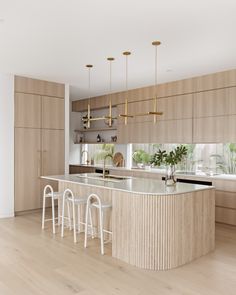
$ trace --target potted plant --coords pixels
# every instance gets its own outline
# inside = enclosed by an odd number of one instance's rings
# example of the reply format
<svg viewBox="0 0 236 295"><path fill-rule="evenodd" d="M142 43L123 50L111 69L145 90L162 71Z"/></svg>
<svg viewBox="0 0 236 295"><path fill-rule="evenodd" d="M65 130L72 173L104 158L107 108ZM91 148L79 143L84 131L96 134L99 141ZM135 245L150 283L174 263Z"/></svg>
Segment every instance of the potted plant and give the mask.
<svg viewBox="0 0 236 295"><path fill-rule="evenodd" d="M150 155L146 152L145 151L140 149L141 150L137 150L133 153L132 157L134 161L137 165L139 168L143 168L145 164L146 165L150 163Z"/></svg>
<svg viewBox="0 0 236 295"><path fill-rule="evenodd" d="M182 161L183 159L187 154L187 147L183 145L179 145L181 146L178 146L173 150L168 153L167 152L166 150L162 151L159 149L151 158L150 162L155 166L159 166L163 164L166 166L166 173L165 182L167 186L174 185L175 185L176 181L175 176L175 165L176 165Z"/></svg>

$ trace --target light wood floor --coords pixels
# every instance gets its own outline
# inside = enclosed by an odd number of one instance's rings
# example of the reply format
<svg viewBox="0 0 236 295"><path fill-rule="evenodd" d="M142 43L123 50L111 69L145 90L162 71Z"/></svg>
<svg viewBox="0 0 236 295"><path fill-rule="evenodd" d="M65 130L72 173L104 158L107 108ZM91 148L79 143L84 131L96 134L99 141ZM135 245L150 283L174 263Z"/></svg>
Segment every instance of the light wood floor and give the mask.
<svg viewBox="0 0 236 295"><path fill-rule="evenodd" d="M100 256L98 240L92 241L88 249L83 249L83 234L77 246L72 243L72 233L67 233L63 240L58 234L53 238L49 228L42 232L40 227L40 214L36 213L9 219L0 219L0 295L36 295L40 294L61 295L73 294L83 295L130 294L128 295L179 294L194 295L199 294L204 295L223 294L236 295L236 228L217 224L216 231L216 248L215 252L199 259L192 263L171 271L157 272L141 270L116 260L110 256L110 248L105 256Z"/></svg>

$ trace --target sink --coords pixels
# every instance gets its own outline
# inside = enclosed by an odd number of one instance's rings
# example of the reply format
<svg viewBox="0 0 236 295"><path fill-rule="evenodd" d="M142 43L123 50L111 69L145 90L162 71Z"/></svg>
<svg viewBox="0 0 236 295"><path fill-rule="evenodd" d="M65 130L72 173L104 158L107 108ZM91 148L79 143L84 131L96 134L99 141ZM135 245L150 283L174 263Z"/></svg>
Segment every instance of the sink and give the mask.
<svg viewBox="0 0 236 295"><path fill-rule="evenodd" d="M119 176L113 175L105 175L105 177L103 177L102 173L101 175L90 173L86 174L83 174L77 175L78 178L82 178L98 180L104 181L117 182L121 182L119 181L130 179L130 177Z"/></svg>

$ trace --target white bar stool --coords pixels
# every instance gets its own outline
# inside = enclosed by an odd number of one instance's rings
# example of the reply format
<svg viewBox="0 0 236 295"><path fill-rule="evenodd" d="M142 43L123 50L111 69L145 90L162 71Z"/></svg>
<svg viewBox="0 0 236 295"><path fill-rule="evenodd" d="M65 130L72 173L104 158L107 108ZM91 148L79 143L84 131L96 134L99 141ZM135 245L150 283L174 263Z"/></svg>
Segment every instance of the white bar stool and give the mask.
<svg viewBox="0 0 236 295"><path fill-rule="evenodd" d="M87 198L80 198L76 197L75 199L73 192L69 189L66 189L63 194L62 211L62 222L61 233L61 237L64 237L64 225L65 215L64 217L65 209L65 203L67 203L68 214L69 222L69 227L71 231L72 229L71 219L70 212L70 204L72 204L72 215L73 225L74 239L74 243L78 242L77 241L76 232L76 223L75 206L77 206L77 217L78 233L80 233L81 232L80 227L81 224L85 225L85 223L81 221L80 212L80 206L82 205L86 205L87 201Z"/></svg>
<svg viewBox="0 0 236 295"><path fill-rule="evenodd" d="M55 234L55 219L59 220L58 221L58 224L60 224L60 206L59 197L60 199L63 195L63 193L58 192L54 192L54 191L51 185L47 185L44 187L43 198L43 202L42 221L42 228L43 230L45 226L45 222L50 221L52 221L53 229L53 234ZM52 208L52 218L50 219L45 219L45 214L46 198L51 198ZM58 217L55 217L55 200L58 200ZM47 192L48 191L50 192Z"/></svg>
<svg viewBox="0 0 236 295"><path fill-rule="evenodd" d="M101 254L104 255L104 240L103 233L105 232L109 234L112 234L112 232L104 229L103 226L103 221L104 211L112 208L112 205L109 203L105 202L101 202L101 201L100 197L96 194L90 194L87 200L86 212L85 219L85 234L84 247L87 248L88 228L88 216L90 213L90 220L92 220L91 215L91 208L97 208L99 212L99 221L101 246ZM92 233L92 238L93 236L93 231Z"/></svg>

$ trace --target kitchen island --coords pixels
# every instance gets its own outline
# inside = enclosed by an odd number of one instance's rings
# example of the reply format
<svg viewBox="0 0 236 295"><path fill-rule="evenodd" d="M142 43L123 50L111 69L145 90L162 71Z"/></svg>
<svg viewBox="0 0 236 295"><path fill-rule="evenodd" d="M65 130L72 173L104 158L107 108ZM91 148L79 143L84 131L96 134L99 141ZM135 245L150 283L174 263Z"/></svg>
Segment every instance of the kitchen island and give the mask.
<svg viewBox="0 0 236 295"><path fill-rule="evenodd" d="M112 214L111 223L109 215L104 224L112 230L112 256L116 258L138 267L151 270L168 270L185 264L214 250L215 242L215 194L214 187L208 186L182 183L178 183L173 187L166 187L163 181L141 178L111 177L104 179L100 174L87 174L48 176L42 178L59 182L59 190L63 192L66 188L70 188L76 194L80 196L87 196L92 193L98 194L103 201L108 201L112 203Z"/></svg>

